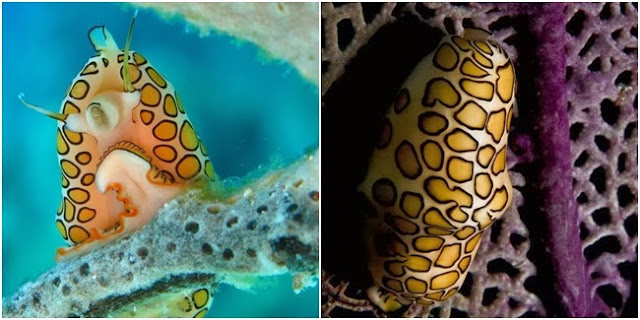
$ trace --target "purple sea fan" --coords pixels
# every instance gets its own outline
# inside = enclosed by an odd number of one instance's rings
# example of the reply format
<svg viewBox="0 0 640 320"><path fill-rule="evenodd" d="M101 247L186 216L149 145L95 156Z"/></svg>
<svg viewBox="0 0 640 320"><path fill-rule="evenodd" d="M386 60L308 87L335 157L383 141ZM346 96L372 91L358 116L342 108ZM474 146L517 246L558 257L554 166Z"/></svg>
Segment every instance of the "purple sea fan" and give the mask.
<svg viewBox="0 0 640 320"><path fill-rule="evenodd" d="M476 317L509 316L637 316L637 45L637 3L469 4L448 3L404 4L339 4L324 3L322 7L323 29L322 49L323 147L322 296L322 316L472 316ZM385 314L368 301L364 292L370 284L361 233L363 201L355 191L365 174L369 156L377 136L378 124L402 83L418 61L433 50L443 34L462 33L463 27L478 27L488 30L504 45L516 67L518 83L518 112L513 121L509 144L509 168L515 191L514 203L509 211L486 232L480 250L460 293L429 310L413 305L398 314Z"/></svg>

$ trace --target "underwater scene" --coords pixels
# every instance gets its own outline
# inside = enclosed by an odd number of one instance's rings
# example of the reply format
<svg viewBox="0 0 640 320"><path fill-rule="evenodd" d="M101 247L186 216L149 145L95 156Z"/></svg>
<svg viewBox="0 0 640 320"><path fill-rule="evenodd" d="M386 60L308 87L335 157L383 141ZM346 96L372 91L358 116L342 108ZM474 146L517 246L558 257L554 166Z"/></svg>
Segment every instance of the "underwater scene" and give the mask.
<svg viewBox="0 0 640 320"><path fill-rule="evenodd" d="M321 44L322 71L321 78L322 123L331 130L322 130L322 166L326 169L322 175L322 238L321 317L535 318L568 317L638 317L638 2L563 2L544 3L505 2L323 3L321 9L323 37Z"/></svg>
<svg viewBox="0 0 640 320"><path fill-rule="evenodd" d="M184 121L180 130L156 125L153 136L163 141L177 136L189 155L181 159L183 150L167 142L162 152L145 152L140 147L117 144L100 161L110 166L102 171L105 177L136 172L138 167L149 168L150 162L141 161L157 156L176 164L175 170L152 167L149 170L155 175L148 185L140 184L137 192L149 193L144 207L161 207L164 201L154 199L156 188L179 186L166 192L172 196L183 191L190 179L203 178L222 189L217 199L240 190L243 199L253 195L260 199L260 188L241 189L259 177L281 170L300 159L314 160L317 169L318 157L309 156L319 147L318 81L302 75L297 67L263 50L258 45L215 30L205 35L179 15L161 14L153 8L137 7L131 4L91 3L2 3L2 295L4 316L7 316L5 303L26 283L49 273L53 279L46 282L62 296L78 294L50 272L56 264L57 249L99 236L80 228L68 227L61 214L61 164L57 155L76 152L75 160L84 163L83 156L91 158L86 152L74 151L73 133L68 133L60 125L97 128L97 133L114 128L114 117L123 117L108 104L114 101L126 101L138 93L137 99L159 111L161 94L164 98L164 113L156 112L155 116ZM209 317L317 317L319 311L318 269L309 272L315 282L282 271L283 266L302 265L290 259L273 265L275 271L254 279L241 279L245 291L223 282L218 283L214 293L209 289L185 290L191 300L176 302L193 313L188 315ZM108 65L95 52L112 50L114 40L121 51L129 36L131 50L136 52L125 59L130 65L154 64L144 75L136 68L120 69L125 92L113 97L105 93L102 107L93 103L87 108L87 120L78 125L77 114L61 112L61 104L67 95L80 100L90 91L88 83L73 80L82 71L87 77L98 76L96 69ZM298 238L282 237L270 244L274 251L287 250L295 259L310 251L305 241L315 236L304 233ZM241 255L236 248L244 248L241 242L232 242L228 249L202 244L202 254L220 254L221 260L240 260ZM256 240L277 228L259 224L256 230L256 221L233 218L226 221L229 228L237 222L256 232ZM287 205L286 214L317 227L302 202ZM208 206L210 216L226 210L233 212L238 198L222 199L220 207ZM131 209L120 188L128 189L126 184L109 184L107 191L117 193L128 215L137 209ZM201 234L208 230L206 225L190 222L183 228L187 233ZM27 299L37 307L45 303L49 293L35 292ZM89 201L89 194L76 187L78 192L68 195L78 205ZM154 121L154 112L132 116L134 125ZM242 251L256 258L256 250L259 264L274 263L261 256L259 250L247 249ZM101 169L85 184L85 174L81 185L101 184ZM153 254L151 249L137 249L138 262ZM191 208L188 199L173 206L175 211ZM130 226L122 214L114 231ZM92 273L86 263L79 267L80 277ZM317 205L318 191L304 191ZM79 167L62 165L67 176ZM96 287L108 287L98 274ZM138 81L159 85L137 88ZM187 279L196 283L206 282L202 276ZM79 210L77 220L92 220ZM151 131L133 134L144 140ZM317 15L307 23L317 29ZM65 212L76 212L71 200ZM12 307L11 316L25 310ZM174 253L175 245L171 241L166 247ZM169 231L161 232L160 237L170 237ZM121 161L133 158L129 167ZM138 275L128 274L135 284ZM95 59L95 65L87 65L89 59ZM70 144L60 137L63 131ZM112 313L111 315L130 316L132 314ZM138 89L127 91L127 84ZM275 38L287 41L287 35ZM171 88L180 93L172 96ZM197 16L198 10L187 11Z"/></svg>

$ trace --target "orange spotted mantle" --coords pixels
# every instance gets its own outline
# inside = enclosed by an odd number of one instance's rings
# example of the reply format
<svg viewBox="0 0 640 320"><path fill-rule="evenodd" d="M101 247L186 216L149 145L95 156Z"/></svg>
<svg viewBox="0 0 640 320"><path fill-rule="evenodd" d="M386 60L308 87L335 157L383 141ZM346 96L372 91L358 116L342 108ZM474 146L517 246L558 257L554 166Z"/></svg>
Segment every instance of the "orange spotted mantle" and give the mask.
<svg viewBox="0 0 640 320"><path fill-rule="evenodd" d="M69 252L78 253L139 228L149 221L163 204L184 190L189 182L203 177L214 182L217 178L204 145L197 135L173 86L139 53L128 50L131 37L131 28L124 51L120 50L109 32L103 27L95 27L88 32L90 40L98 54L91 58L73 81L62 103L60 113L50 112L22 101L25 105L58 120L56 136L59 164L62 171L62 199L56 215L56 226L61 235L73 249L58 249L58 257Z"/></svg>
<svg viewBox="0 0 640 320"><path fill-rule="evenodd" d="M464 36L446 36L434 51L420 62L403 85L393 106L386 114L376 148L372 154L367 175L360 188L374 208L367 219L366 240L369 260L368 265L375 284L367 291L372 301L385 311L392 311L415 302L425 305L448 299L460 289L478 248L483 232L508 209L514 195L506 166L507 142L515 98L516 86L514 68L505 51L482 30L467 29Z"/></svg>

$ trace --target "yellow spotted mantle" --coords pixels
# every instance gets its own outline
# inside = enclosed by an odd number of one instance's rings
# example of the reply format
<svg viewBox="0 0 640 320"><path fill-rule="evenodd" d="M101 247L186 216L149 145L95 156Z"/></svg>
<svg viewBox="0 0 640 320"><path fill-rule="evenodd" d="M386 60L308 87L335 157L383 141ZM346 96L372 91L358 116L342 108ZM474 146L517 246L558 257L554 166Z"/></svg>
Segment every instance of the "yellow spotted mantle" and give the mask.
<svg viewBox="0 0 640 320"><path fill-rule="evenodd" d="M138 302L133 306L128 306L120 310L107 314L107 318L164 318L168 317L191 318L204 318L209 309L213 299L212 292L207 288L197 288L195 289L186 289L178 293L170 292L151 297Z"/></svg>
<svg viewBox="0 0 640 320"><path fill-rule="evenodd" d="M376 148L372 154L367 175L360 187L374 209L367 218L366 233L370 271L375 284L369 291L370 299L385 311L392 311L416 301L425 305L448 299L459 290L476 253L484 230L507 210L513 198L513 191L506 167L507 139L515 101L515 76L513 66L504 50L482 30L467 29L464 36L447 36L441 41L436 50L421 61L403 85L395 102L384 118Z"/></svg>
<svg viewBox="0 0 640 320"><path fill-rule="evenodd" d="M104 242L141 227L153 217L161 205L183 191L187 183L202 177L212 181L217 179L204 145L198 137L172 84L163 77L144 56L129 49L131 30L124 50L120 50L109 32L103 27L95 27L89 31L89 38L97 54L89 60L73 81L61 105L60 113L53 113L24 102L27 106L58 120L56 136L58 158L61 169L62 199L56 215L56 225L59 233L73 249L58 249L59 257L71 251L77 253L88 250L90 243Z"/></svg>

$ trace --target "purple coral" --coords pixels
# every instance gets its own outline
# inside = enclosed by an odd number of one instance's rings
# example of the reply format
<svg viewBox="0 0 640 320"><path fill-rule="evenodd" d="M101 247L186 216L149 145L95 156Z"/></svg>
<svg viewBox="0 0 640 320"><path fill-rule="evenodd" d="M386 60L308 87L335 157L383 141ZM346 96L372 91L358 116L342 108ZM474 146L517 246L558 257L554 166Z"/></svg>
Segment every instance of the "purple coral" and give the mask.
<svg viewBox="0 0 640 320"><path fill-rule="evenodd" d="M357 226L357 220L332 220L333 201L343 203L353 196L348 190L359 182L362 166L366 167L367 145L354 146L351 141L367 141L375 137L375 125L413 65L433 47L422 42L436 42L442 33L459 33L468 25L488 29L503 43L515 63L519 84L519 104L510 139L509 168L517 191L513 207L487 234L462 292L430 312L435 315L476 316L566 315L571 316L621 316L625 301L628 309L623 315L637 316L637 296L632 296L631 284L637 263L637 3L607 4L429 4L323 4L323 119L349 141L341 142L323 127L323 164L327 169L340 167L352 172L346 179L343 170L339 179L344 185L336 188L332 174L323 174L325 195L323 201L323 315L384 315L367 301L362 292L367 280L357 275L364 270L356 264L346 268L337 265L347 256L342 251L357 250L357 245L349 244L346 249L337 249L331 244L344 242L345 238L332 232L349 228L333 225L339 223ZM347 151L363 155L346 160L332 154ZM413 306L404 315L423 315L429 311ZM349 131L356 120L373 122Z"/></svg>

